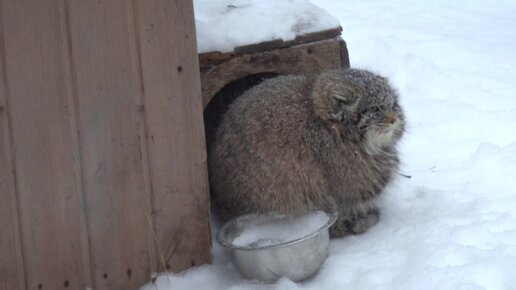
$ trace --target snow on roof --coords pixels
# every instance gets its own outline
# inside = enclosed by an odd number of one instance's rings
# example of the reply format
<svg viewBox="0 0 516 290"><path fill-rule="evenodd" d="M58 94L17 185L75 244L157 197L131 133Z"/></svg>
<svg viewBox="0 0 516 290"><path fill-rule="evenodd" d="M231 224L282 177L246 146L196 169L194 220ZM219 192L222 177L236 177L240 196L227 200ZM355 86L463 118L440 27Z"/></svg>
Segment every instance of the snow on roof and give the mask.
<svg viewBox="0 0 516 290"><path fill-rule="evenodd" d="M215 51L226 52L233 51L237 47L268 41L280 39L284 41L294 40L296 36L340 27L339 21L324 10L306 0L194 0L198 47L198 53Z"/></svg>

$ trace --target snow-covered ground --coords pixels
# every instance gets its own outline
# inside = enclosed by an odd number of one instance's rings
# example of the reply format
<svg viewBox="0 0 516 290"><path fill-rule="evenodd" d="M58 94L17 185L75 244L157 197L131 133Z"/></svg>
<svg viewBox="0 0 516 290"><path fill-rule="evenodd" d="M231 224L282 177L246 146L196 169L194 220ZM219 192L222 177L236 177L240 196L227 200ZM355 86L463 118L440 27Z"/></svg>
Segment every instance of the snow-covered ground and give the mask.
<svg viewBox="0 0 516 290"><path fill-rule="evenodd" d="M297 283L284 279L273 285L262 285L242 279L232 267L223 251L215 244L213 265L199 267L185 273L159 277L156 285L149 285L146 289L172 290L213 289L249 290L254 289L368 289L448 289L452 290L481 289L516 289L516 9L516 1L371 1L312 0L312 2L327 10L341 22L344 37L348 45L352 66L371 69L389 77L401 94L401 100L408 118L408 131L400 147L403 161L402 171L413 178L401 178L386 191L380 202L383 215L379 224L363 235L332 240L329 257L318 274L308 281Z"/></svg>

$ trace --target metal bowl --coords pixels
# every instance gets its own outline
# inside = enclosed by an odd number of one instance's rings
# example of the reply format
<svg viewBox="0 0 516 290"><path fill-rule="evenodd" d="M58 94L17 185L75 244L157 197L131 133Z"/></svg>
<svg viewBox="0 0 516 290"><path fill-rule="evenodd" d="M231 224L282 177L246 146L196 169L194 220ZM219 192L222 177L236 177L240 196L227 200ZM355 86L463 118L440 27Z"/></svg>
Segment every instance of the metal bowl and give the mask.
<svg viewBox="0 0 516 290"><path fill-rule="evenodd" d="M282 277L286 277L293 281L299 281L309 277L317 272L328 256L329 240L329 227L334 224L338 217L337 208L332 208L328 222L313 232L301 238L272 245L262 246L240 246L232 243L245 229L278 219L284 218L284 215L271 214L265 215L253 214L243 215L232 220L223 225L218 232L217 237L217 241L231 252L234 264L244 277L248 279L255 279L267 283L271 283L276 281Z"/></svg>

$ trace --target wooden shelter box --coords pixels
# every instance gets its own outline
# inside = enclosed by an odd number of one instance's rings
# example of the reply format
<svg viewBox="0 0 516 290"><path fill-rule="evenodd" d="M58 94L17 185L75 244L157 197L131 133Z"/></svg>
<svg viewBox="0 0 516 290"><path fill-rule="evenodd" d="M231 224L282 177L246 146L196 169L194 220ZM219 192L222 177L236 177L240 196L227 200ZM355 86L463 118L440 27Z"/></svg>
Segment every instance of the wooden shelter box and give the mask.
<svg viewBox="0 0 516 290"><path fill-rule="evenodd" d="M208 116L221 116L220 104L226 106L240 93L264 78L279 74L309 73L349 65L345 42L339 37L341 28L302 36L290 42L276 41L240 47L229 53L214 52L197 55L192 1L144 0L83 1L79 0L0 0L0 290L48 290L70 289L121 290L136 289L150 280L152 272L181 271L193 266L210 262L209 200L203 110L212 129Z"/></svg>

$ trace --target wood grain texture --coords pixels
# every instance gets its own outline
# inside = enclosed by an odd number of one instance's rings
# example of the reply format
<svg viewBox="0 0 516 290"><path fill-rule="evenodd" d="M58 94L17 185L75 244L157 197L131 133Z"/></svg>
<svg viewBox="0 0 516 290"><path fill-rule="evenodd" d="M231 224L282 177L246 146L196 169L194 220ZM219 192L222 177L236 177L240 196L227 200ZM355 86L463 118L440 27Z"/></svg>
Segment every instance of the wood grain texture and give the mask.
<svg viewBox="0 0 516 290"><path fill-rule="evenodd" d="M350 66L349 51L348 53L347 45L345 41L341 39L340 41L339 39L340 46L340 50L341 66L345 68L349 68Z"/></svg>
<svg viewBox="0 0 516 290"><path fill-rule="evenodd" d="M150 206L150 192L146 192L145 167L142 158L143 153L140 144L141 130L144 126L142 106L142 89L138 51L135 38L135 17L132 2L124 0L102 1L92 1L72 0L70 4L70 23L72 50L75 63L78 127L80 134L80 148L82 159L82 175L86 207L88 212L88 231L90 244L93 281L93 289L135 289L150 276L154 262Z"/></svg>
<svg viewBox="0 0 516 290"><path fill-rule="evenodd" d="M0 197L0 290L45 289L94 289L99 290L136 289L150 279L151 272L168 269L178 271L210 261L209 206L200 85L196 48L192 1L127 0L99 0L93 1L71 0L0 0ZM161 254L167 257L167 266L162 267L158 261Z"/></svg>
<svg viewBox="0 0 516 290"><path fill-rule="evenodd" d="M5 79L8 90L7 98L14 157L12 161L15 169L18 213L21 231L21 246L23 250L24 273L27 289L84 289L84 280L81 248L79 199L76 193L77 188L76 161L73 153L75 149L71 141L71 126L69 120L67 97L71 90L66 33L66 9L63 1L58 0L40 1L20 0L15 1L3 0L1 4L1 9Z"/></svg>
<svg viewBox="0 0 516 290"><path fill-rule="evenodd" d="M152 184L155 228L159 241L159 248L170 271L182 271L192 266L210 262L209 199L207 182L206 155L202 114L202 105L192 1L182 1L152 0L152 5L148 5L148 0L140 0L138 6L140 25L140 36L143 80L145 91L144 103L148 134L149 171Z"/></svg>
<svg viewBox="0 0 516 290"><path fill-rule="evenodd" d="M331 39L337 37L341 34L342 29L340 26L335 28L321 31L318 31L301 35L299 35L294 39L289 41L285 41L281 39L277 39L243 46L236 47L234 50L235 53L246 53L261 52L269 50L288 47L296 45L324 40Z"/></svg>
<svg viewBox="0 0 516 290"><path fill-rule="evenodd" d="M19 226L18 208L17 204L14 177L14 166L12 162L13 152L11 146L11 137L9 125L9 112L7 100L8 89L6 85L5 63L5 57L3 41L3 34L0 34L0 290L25 289L25 281ZM2 29L2 22L0 16L0 32ZM0 15L2 14L0 9Z"/></svg>
<svg viewBox="0 0 516 290"><path fill-rule="evenodd" d="M11 151L8 144L9 140L6 118L0 112L0 230L0 290L23 289L25 288L23 261L21 254L21 248L19 230L19 225L16 199L13 176L13 168L10 159Z"/></svg>
<svg viewBox="0 0 516 290"><path fill-rule="evenodd" d="M306 74L318 72L324 69L338 68L349 64L349 59L343 60L342 56L347 58L347 54L342 53L342 41L339 37L331 39L296 45L289 47L249 53L228 53L222 54L217 52L201 54L199 57L200 63L203 103L205 108L211 99L222 87L231 82L250 75L261 73L294 74Z"/></svg>

